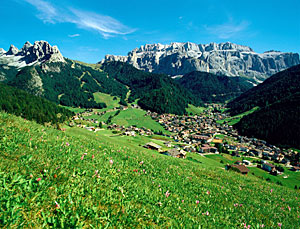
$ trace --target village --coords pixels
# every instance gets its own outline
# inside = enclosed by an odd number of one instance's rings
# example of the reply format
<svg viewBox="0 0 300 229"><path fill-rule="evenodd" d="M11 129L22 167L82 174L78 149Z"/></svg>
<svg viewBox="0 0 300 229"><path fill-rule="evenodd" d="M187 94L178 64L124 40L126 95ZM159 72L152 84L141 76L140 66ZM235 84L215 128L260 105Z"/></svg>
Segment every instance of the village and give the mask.
<svg viewBox="0 0 300 229"><path fill-rule="evenodd" d="M122 135L134 137L138 135L144 136L163 135L173 140L163 142L164 147L151 141L144 145L145 148L152 149L169 156L180 158L186 158L187 153L197 153L203 155L225 153L235 157L245 158L247 157L253 160L237 160L234 164L225 166L225 169L233 169L243 174L247 174L249 170L247 167L251 166L256 166L268 172L273 175L277 175L283 172L282 166L290 170L295 172L300 171L299 158L299 152L290 149L285 150L273 145L269 144L265 141L254 138L248 138L244 136L240 136L236 130L226 122L221 124L217 121L224 120L230 116L226 113L218 112L225 107L219 104L211 104L205 109L203 113L195 115L187 115L159 114L149 111L144 116L149 116L163 127L169 134L165 134L142 127L130 126L127 127L108 122L106 128ZM76 126L95 132L99 131L105 123L96 120L87 118L92 115L103 115L109 111L100 112L94 111L91 109L84 112L76 114L73 119L76 120L85 120L95 125L88 126L80 124ZM129 107L123 107L111 109L115 111L125 110ZM140 109L135 104L130 108ZM281 164L281 166L276 166L270 162ZM253 162L254 158L257 163L254 165Z"/></svg>

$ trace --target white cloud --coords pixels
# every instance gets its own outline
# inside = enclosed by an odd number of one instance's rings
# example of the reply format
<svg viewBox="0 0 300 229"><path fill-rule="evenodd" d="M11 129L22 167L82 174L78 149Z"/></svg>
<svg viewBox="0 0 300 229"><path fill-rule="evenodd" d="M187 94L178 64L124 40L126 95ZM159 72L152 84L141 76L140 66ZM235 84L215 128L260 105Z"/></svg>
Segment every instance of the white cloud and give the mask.
<svg viewBox="0 0 300 229"><path fill-rule="evenodd" d="M54 19L57 15L57 10L49 3L45 1L41 0L25 0L26 2L31 4L31 5L35 6L39 13L37 16L46 23L46 22L53 23L56 21Z"/></svg>
<svg viewBox="0 0 300 229"><path fill-rule="evenodd" d="M73 35L68 35L68 37L72 38L77 37L81 36L79 35L81 34L71 34Z"/></svg>
<svg viewBox="0 0 300 229"><path fill-rule="evenodd" d="M229 22L227 22L225 23L220 25L208 26L207 25L203 27L207 30L206 31L214 35L218 36L218 38L223 39L236 38L237 36L241 36L243 32L245 32L248 28L250 24L248 21L242 21L238 23L234 22L230 17Z"/></svg>
<svg viewBox="0 0 300 229"><path fill-rule="evenodd" d="M117 35L124 35L129 34L134 32L135 30L128 27L117 20L109 16L99 14L92 12L85 11L69 8L54 6L49 2L42 0L23 0L34 6L40 13L36 16L40 19L45 23L69 23L76 24L80 28L89 30L93 30L99 32L104 38L108 38Z"/></svg>

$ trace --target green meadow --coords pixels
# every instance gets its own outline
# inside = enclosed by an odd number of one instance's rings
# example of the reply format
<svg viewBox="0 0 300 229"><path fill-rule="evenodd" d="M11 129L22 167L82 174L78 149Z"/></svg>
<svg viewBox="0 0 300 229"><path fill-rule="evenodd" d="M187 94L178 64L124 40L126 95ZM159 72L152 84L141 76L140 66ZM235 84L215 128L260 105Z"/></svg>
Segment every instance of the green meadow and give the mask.
<svg viewBox="0 0 300 229"><path fill-rule="evenodd" d="M115 141L109 132L95 133L76 128L69 128L64 132L37 124L5 113L0 113L0 224L2 228L28 227L67 228L105 228L109 227L122 228L196 228L250 228L277 228L282 225L282 228L299 228L299 192L292 189L267 182L254 176L246 176L233 172L224 171L222 164L213 159L191 154L185 159L172 158L153 151L144 149L135 143L131 145L129 137L123 138L118 136L119 140ZM136 140L143 142L142 138Z"/></svg>
<svg viewBox="0 0 300 229"><path fill-rule="evenodd" d="M259 107L256 107L252 108L252 109L241 114L239 114L235 116L229 117L222 120L217 121L217 123L222 124L226 122L227 124L232 126L233 125L239 122L241 119L243 117L250 114L259 109Z"/></svg>

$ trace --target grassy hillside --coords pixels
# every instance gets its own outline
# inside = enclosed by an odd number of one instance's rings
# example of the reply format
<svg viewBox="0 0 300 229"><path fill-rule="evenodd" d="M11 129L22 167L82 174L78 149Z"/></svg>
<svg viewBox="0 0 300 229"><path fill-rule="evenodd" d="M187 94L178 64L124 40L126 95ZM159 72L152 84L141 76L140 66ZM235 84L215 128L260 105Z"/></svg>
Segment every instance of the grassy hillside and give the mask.
<svg viewBox="0 0 300 229"><path fill-rule="evenodd" d="M5 130L0 132L0 208L0 227L124 227L186 227L223 228L227 227L244 228L244 224L257 228L263 224L266 228L275 228L280 224L285 228L297 228L299 224L299 193L293 190L275 185L271 185L259 179L249 176L243 176L234 172L226 172L219 168L210 165L214 161L207 159L182 160L165 156L152 151L127 147L126 144L107 143L106 139L99 136L90 137L74 133L66 133L49 128L45 128L37 124L0 112L0 129Z"/></svg>
<svg viewBox="0 0 300 229"><path fill-rule="evenodd" d="M218 120L217 123L223 124L224 123L228 123L228 125L234 125L238 123L243 117L248 115L259 109L259 107L255 107L250 110L240 114L233 116L230 117L222 120Z"/></svg>
<svg viewBox="0 0 300 229"><path fill-rule="evenodd" d="M152 117L146 116L145 118L146 111L139 109L132 109L130 108L122 112L113 118L112 119L112 123L115 123L119 125L130 126L135 125L138 127L143 127L154 130L155 131L159 131L166 132L162 126L151 118Z"/></svg>
<svg viewBox="0 0 300 229"><path fill-rule="evenodd" d="M111 95L99 92L97 92L93 94L96 102L101 103L101 102L105 103L107 107L106 106L105 110L111 109L117 107L119 107L120 98L112 96Z"/></svg>

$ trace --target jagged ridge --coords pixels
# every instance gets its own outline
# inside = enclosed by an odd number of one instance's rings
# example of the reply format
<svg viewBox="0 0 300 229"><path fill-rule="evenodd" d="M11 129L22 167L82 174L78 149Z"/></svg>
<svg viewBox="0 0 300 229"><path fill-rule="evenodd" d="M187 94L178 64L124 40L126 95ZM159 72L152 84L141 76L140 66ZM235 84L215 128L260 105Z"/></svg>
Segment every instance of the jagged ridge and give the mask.
<svg viewBox="0 0 300 229"><path fill-rule="evenodd" d="M126 62L137 68L148 72L163 73L170 75L182 75L194 71L200 71L231 76L244 76L252 78L256 81L260 82L272 75L287 68L300 63L299 58L299 54L295 53L285 53L277 51L270 51L260 54L253 51L250 47L234 44L229 42L217 44L216 43L204 44L198 44L187 42L185 43L171 43L170 45L154 44L147 44L133 50L126 56L122 56L106 55L102 62L113 61L119 61Z"/></svg>

